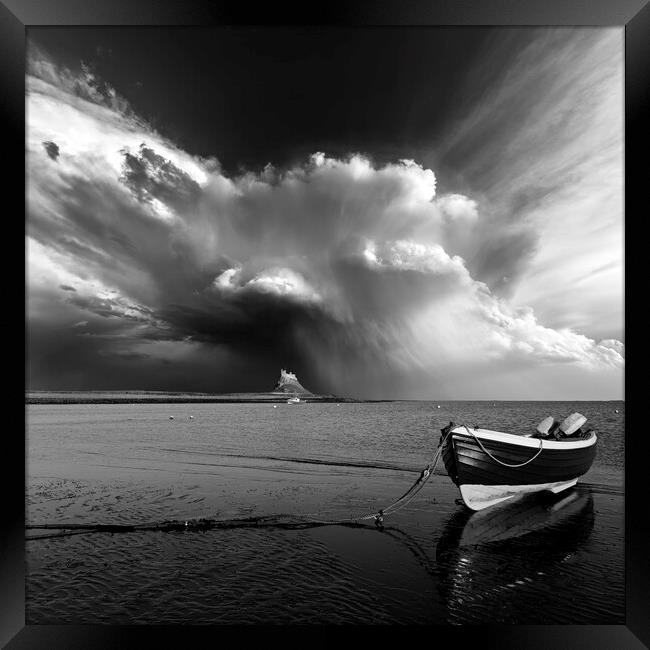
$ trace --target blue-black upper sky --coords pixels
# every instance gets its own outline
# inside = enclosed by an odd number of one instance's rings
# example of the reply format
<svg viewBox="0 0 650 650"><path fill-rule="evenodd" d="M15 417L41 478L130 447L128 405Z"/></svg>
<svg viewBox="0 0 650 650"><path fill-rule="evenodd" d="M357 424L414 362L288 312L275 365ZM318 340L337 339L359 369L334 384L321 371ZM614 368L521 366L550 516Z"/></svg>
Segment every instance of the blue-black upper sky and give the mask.
<svg viewBox="0 0 650 650"><path fill-rule="evenodd" d="M501 64L517 56L527 43L519 30L502 30L498 39L508 43L492 70L480 79L478 88L465 89L462 82L479 61L494 31L471 28L420 29L266 28L232 28L215 29L31 29L30 41L46 49L55 60L74 70L83 61L130 103L136 113L164 131L179 146L193 155L217 155L227 173L236 173L242 168L259 168L270 162L283 165L298 162L317 150L343 156L352 151L367 152L380 162L427 151L457 110L487 90L501 71Z"/></svg>
<svg viewBox="0 0 650 650"><path fill-rule="evenodd" d="M30 28L28 38L27 123L28 135L28 194L29 384L32 389L151 389L233 391L270 389L281 367L290 367L311 390L366 397L462 398L619 398L622 394L623 344L622 297L622 31L618 29L448 28L291 28L120 28Z"/></svg>

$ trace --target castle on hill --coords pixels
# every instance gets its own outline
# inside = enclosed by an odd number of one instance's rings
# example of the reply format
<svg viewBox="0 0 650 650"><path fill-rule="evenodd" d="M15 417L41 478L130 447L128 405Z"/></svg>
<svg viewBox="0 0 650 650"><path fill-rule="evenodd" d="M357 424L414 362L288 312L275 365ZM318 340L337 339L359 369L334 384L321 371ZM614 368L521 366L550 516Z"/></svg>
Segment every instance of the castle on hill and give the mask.
<svg viewBox="0 0 650 650"><path fill-rule="evenodd" d="M295 373L282 369L281 368L280 377L274 388L274 392L304 394L311 395L312 393L303 387L300 383Z"/></svg>

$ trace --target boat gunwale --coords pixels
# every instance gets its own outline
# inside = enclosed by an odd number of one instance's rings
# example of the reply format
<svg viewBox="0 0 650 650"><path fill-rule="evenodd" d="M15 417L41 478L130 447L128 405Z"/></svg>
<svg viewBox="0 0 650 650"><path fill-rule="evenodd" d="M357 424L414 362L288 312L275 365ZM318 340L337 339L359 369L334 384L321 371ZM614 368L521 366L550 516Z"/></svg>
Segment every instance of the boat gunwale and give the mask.
<svg viewBox="0 0 650 650"><path fill-rule="evenodd" d="M543 449L554 450L561 450L582 449L596 444L597 436L594 432L589 438L583 439L568 439L560 440L532 437L495 431L487 429L469 429L470 433L461 424L450 431L452 437L459 437L467 439L474 440L473 434L482 441L488 441L513 445L517 447L527 447L535 449L539 448L541 439Z"/></svg>

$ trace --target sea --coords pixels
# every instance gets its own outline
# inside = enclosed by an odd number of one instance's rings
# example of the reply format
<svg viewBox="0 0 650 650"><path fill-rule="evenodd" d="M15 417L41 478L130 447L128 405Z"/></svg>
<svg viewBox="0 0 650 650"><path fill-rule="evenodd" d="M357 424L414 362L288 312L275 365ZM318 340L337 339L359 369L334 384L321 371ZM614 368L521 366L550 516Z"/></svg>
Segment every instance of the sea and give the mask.
<svg viewBox="0 0 650 650"><path fill-rule="evenodd" d="M173 403L31 404L27 405L26 474L26 624L523 624L623 624L625 620L624 581L624 402L399 401L370 403ZM546 492L472 514L459 500L460 494L440 464L423 489L403 508L385 517L383 526L355 518L378 511L406 492L435 454L443 426L451 422L515 433L529 433L548 414L560 420L578 410L598 435L597 459L576 487L554 496ZM202 519L229 522L221 527L202 529L192 524ZM138 530L138 525L178 522L174 528ZM108 524L115 529L88 530L77 527Z"/></svg>

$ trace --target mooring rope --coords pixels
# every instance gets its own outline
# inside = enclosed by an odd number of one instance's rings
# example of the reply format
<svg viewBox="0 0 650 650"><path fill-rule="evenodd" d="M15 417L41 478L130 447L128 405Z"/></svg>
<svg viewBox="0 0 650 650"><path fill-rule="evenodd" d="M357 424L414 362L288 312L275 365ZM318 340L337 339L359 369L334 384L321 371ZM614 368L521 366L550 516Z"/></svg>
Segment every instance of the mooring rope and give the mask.
<svg viewBox="0 0 650 650"><path fill-rule="evenodd" d="M537 453L533 457L522 463L516 464L511 464L504 462L500 460L494 456L487 450L486 450L481 441L467 425L463 424L462 426L471 434L485 454L497 463L503 466L514 468L522 467L530 463L534 460L540 455L543 448L543 441L540 437L540 442L539 447Z"/></svg>
<svg viewBox="0 0 650 650"><path fill-rule="evenodd" d="M451 431L449 429L442 437L433 460L421 471L420 475L416 481L404 494L387 506L377 511L360 516L336 520L329 520L327 523L335 524L341 522L363 521L373 519L380 524L383 520L383 516L393 513L407 505L424 486L434 471L442 452L444 441ZM324 520L314 520L318 522Z"/></svg>
<svg viewBox="0 0 650 650"><path fill-rule="evenodd" d="M95 533L106 533L111 534L137 532L202 532L215 529L225 530L242 528L296 530L335 525L354 528L366 528L363 520L377 519L375 514L341 519L323 519L297 514L278 514L266 516L224 520L205 518L184 521L180 520L174 521L153 522L144 524L29 524L25 526L26 530L36 530L53 531L42 534L26 536L26 540L32 540L65 537L75 535Z"/></svg>

